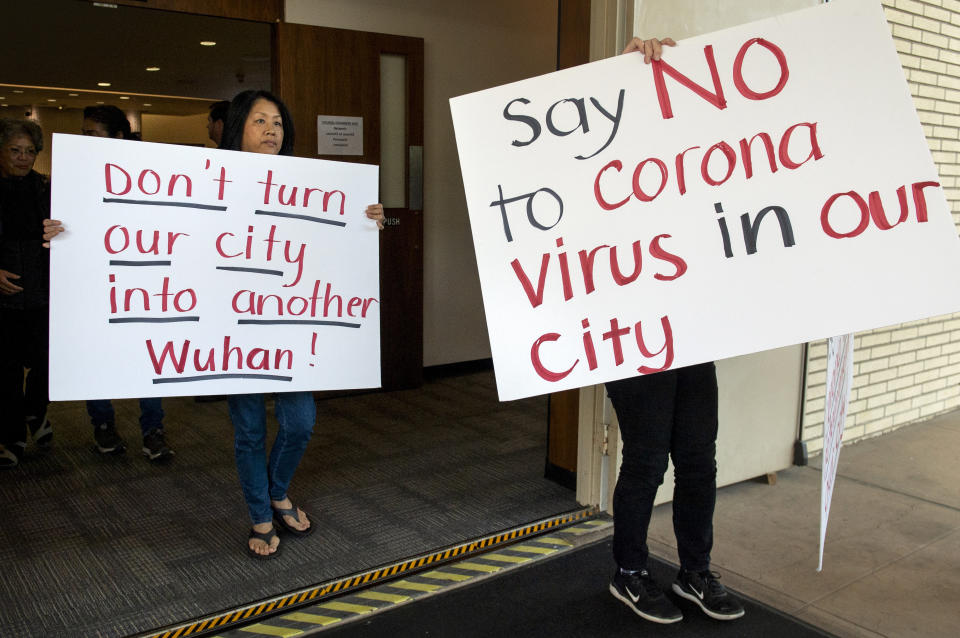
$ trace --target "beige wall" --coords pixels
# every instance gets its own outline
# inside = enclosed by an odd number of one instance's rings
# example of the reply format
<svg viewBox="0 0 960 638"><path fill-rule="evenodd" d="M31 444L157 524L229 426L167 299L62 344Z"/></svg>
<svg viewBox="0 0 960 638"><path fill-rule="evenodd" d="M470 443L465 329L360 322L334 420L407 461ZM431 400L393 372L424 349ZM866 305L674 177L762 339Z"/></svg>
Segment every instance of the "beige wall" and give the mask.
<svg viewBox="0 0 960 638"><path fill-rule="evenodd" d="M214 146L208 139L206 125L207 117L206 113L189 116L169 116L132 112L128 112L127 115L133 131L141 131L144 141ZM38 156L34 170L49 175L51 171L51 141L53 133L80 134L82 122L82 109L61 109L45 107L33 107L33 119L42 127L44 135L44 148Z"/></svg>
<svg viewBox="0 0 960 638"><path fill-rule="evenodd" d="M40 125L43 131L44 143L44 148L38 155L34 168L38 172L49 175L51 174L52 133L62 133L79 134L82 124L82 109L61 109L45 107L34 107L32 119Z"/></svg>
<svg viewBox="0 0 960 638"><path fill-rule="evenodd" d="M286 18L289 22L419 37L425 40L424 257L424 362L426 366L479 359L490 356L479 283L448 102L451 97L550 72L556 69L557 0L489 0L482 2L452 2L448 0L286 0Z"/></svg>
<svg viewBox="0 0 960 638"><path fill-rule="evenodd" d="M642 37L671 37L678 39L711 32L757 20L820 4L820 0L636 0L634 10L635 35Z"/></svg>
<svg viewBox="0 0 960 638"><path fill-rule="evenodd" d="M143 141L182 144L201 145L209 147L214 146L208 137L206 113L185 116L165 115L143 113L141 117L141 129Z"/></svg>

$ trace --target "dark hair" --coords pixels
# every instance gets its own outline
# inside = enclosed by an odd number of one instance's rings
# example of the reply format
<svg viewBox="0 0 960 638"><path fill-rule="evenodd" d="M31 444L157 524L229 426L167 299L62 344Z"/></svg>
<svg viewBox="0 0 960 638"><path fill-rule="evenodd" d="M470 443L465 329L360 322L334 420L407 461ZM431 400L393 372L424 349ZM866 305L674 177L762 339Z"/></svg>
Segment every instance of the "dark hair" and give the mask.
<svg viewBox="0 0 960 638"><path fill-rule="evenodd" d="M225 121L231 102L228 100L221 100L210 105L209 108L210 111L209 116L211 121Z"/></svg>
<svg viewBox="0 0 960 638"><path fill-rule="evenodd" d="M2 118L0 121L0 146L5 145L14 137L24 135L30 138L37 152L40 152L43 148L43 138L41 126L30 120L26 120L7 118Z"/></svg>
<svg viewBox="0 0 960 638"><path fill-rule="evenodd" d="M270 92L263 90L247 90L236 95L231 102L225 122L220 148L230 150L242 150L243 131L246 120L253 105L260 98L266 99L276 105L280 113L283 127L283 138L278 155L293 155L294 135L294 127L292 118L289 111L284 103Z"/></svg>
<svg viewBox="0 0 960 638"><path fill-rule="evenodd" d="M122 110L115 106L111 105L97 105L85 107L83 111L83 118L102 124L107 130L109 137L116 137L117 133L121 133L122 139L133 139L130 124Z"/></svg>

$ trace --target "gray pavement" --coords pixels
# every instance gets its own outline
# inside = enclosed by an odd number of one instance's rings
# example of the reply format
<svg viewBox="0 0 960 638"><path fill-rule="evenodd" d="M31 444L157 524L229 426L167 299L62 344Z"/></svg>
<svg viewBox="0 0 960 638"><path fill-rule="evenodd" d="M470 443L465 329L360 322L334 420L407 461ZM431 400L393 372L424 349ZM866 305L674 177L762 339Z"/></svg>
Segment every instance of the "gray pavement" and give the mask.
<svg viewBox="0 0 960 638"><path fill-rule="evenodd" d="M723 583L755 599L836 635L855 637L960 637L960 410L882 436L844 446L840 452L838 474L827 533L822 572L817 572L820 494L820 457L813 458L809 467L793 467L779 473L776 485L747 481L719 490L715 522L714 569L723 575ZM650 531L651 553L666 560L677 561L669 503L656 508Z"/></svg>

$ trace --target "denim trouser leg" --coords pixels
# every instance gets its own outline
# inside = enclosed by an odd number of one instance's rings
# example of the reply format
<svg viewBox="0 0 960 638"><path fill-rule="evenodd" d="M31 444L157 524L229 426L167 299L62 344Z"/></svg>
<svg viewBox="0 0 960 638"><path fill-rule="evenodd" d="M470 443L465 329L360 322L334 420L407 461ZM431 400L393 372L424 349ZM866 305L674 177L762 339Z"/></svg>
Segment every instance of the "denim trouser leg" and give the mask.
<svg viewBox="0 0 960 638"><path fill-rule="evenodd" d="M712 544L712 519L716 495L715 472L715 442L717 431L717 390L715 369L712 363L607 383L607 390L618 416L623 447L623 458L614 496L614 556L618 565L627 569L641 569L646 567L648 552L646 540L654 500L667 466L668 455L673 457L675 466L674 525L681 565L685 570L700 571L709 567Z"/></svg>
<svg viewBox="0 0 960 638"><path fill-rule="evenodd" d="M235 455L238 475L251 520L253 524L268 522L272 519L272 511L270 507L266 462L266 421L263 394L228 395L228 406L235 433Z"/></svg>
<svg viewBox="0 0 960 638"><path fill-rule="evenodd" d="M91 420L92 425L98 426L108 422L115 422L115 413L110 399L105 400L88 400L86 403L87 410Z"/></svg>
<svg viewBox="0 0 960 638"><path fill-rule="evenodd" d="M283 500L287 495L287 490L311 437L316 417L316 405L311 392L293 392L275 394L275 411L279 426L277 435L271 451L268 470L270 482L270 498L275 501Z"/></svg>
<svg viewBox="0 0 960 638"><path fill-rule="evenodd" d="M139 421L142 437L155 430L162 430L164 413L162 407L162 399L159 397L141 398L139 402L141 413Z"/></svg>
<svg viewBox="0 0 960 638"><path fill-rule="evenodd" d="M311 392L277 393L275 406L279 428L270 457L269 468L266 455L266 422L264 398L262 394L234 395L228 396L228 405L235 432L235 452L238 474L252 524L268 522L272 519L270 500L282 500L311 435L315 417L315 406Z"/></svg>

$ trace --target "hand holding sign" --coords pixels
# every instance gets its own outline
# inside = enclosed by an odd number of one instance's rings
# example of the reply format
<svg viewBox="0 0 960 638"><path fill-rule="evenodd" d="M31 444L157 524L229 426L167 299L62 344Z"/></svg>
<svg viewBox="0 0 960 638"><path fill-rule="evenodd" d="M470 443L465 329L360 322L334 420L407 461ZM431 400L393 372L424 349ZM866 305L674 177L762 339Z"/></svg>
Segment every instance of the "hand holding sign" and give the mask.
<svg viewBox="0 0 960 638"><path fill-rule="evenodd" d="M53 219L45 219L43 222L43 233L42 237L44 241L43 247L49 248L50 245L49 241L65 230L61 221Z"/></svg>
<svg viewBox="0 0 960 638"><path fill-rule="evenodd" d="M624 54L639 51L644 55L644 63L648 63L660 60L664 46L676 46L676 42L671 38L664 38L661 40L654 38L645 40L634 36L627 44L621 53Z"/></svg>

